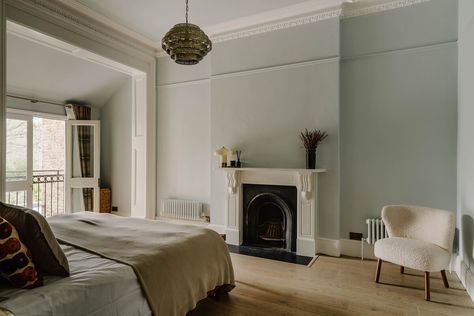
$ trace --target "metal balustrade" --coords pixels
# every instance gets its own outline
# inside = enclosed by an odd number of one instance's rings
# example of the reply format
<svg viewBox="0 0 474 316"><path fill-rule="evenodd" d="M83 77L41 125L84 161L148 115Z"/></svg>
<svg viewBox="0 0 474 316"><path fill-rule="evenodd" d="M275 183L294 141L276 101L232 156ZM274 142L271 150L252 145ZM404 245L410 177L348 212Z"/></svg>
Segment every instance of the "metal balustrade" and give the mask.
<svg viewBox="0 0 474 316"><path fill-rule="evenodd" d="M50 216L60 214L64 214L64 170L33 170L32 193L32 208L40 213L44 216ZM26 207L28 203L27 190L15 191L6 192L6 203ZM17 172L7 172L6 177L7 181L18 181L25 180L25 176Z"/></svg>

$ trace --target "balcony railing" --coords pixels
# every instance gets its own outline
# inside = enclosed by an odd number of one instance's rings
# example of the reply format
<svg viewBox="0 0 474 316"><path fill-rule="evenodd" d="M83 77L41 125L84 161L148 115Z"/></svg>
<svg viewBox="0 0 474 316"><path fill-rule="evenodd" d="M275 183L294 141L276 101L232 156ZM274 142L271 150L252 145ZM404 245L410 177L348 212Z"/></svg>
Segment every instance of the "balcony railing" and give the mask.
<svg viewBox="0 0 474 316"><path fill-rule="evenodd" d="M32 202L32 208L40 213L44 216L50 216L60 214L64 214L64 170L35 170L33 173L33 179L31 196ZM6 192L6 202L10 204L26 207L28 206L28 190L21 190L19 191L14 191ZM25 181L25 176L16 172L6 173L7 181Z"/></svg>

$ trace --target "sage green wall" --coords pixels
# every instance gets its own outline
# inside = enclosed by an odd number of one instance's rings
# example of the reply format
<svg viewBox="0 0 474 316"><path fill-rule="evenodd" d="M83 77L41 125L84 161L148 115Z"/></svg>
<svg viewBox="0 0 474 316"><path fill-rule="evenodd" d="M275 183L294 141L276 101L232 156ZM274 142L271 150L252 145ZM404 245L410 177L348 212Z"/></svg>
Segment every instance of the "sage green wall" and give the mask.
<svg viewBox="0 0 474 316"><path fill-rule="evenodd" d="M210 67L212 55L212 51L211 54L202 60L199 64L191 66L183 65L176 64L170 57L157 58L157 84L159 87L177 83L190 82L205 79L209 79L210 75Z"/></svg>
<svg viewBox="0 0 474 316"><path fill-rule="evenodd" d="M161 207L161 199L176 198L199 201L204 203L204 211L209 213L210 203L211 154L210 137L210 82L206 81L188 85L162 86L158 88L158 142L158 164L157 168L158 176L157 180L158 192L158 208Z"/></svg>
<svg viewBox="0 0 474 316"><path fill-rule="evenodd" d="M213 56L209 55L196 66L187 66L179 65L167 57L159 58L157 62L157 141L157 210L159 214L162 200L172 198L202 201L204 211L209 215L211 200L210 186L211 180L211 158L212 152L210 144L210 61Z"/></svg>
<svg viewBox="0 0 474 316"><path fill-rule="evenodd" d="M342 60L341 65L341 238L348 238L350 231L367 233L365 218L379 217L382 206L389 204L410 204L430 206L454 211L456 204L457 73L457 1L434 0L421 4L359 17L345 19L341 21Z"/></svg>
<svg viewBox="0 0 474 316"><path fill-rule="evenodd" d="M365 218L379 216L382 205L393 203L419 204L454 210L456 206L457 55L457 1L434 0L403 8L340 20L333 19L214 44L213 52L197 68L178 66L165 57L158 60L159 101L158 106L159 117L158 154L177 149L170 146L195 146L173 136L172 127L180 124L187 112L177 115L173 111L188 103L210 118L200 117L201 122L209 122L209 135L203 125L195 123L196 133L201 135L200 155L224 145L243 149L243 161L249 166L276 167L304 167L304 154L296 134L303 128L322 128L331 134L319 150L318 165L329 170L320 179L319 195L318 236L330 238L348 238L349 231L366 232ZM211 156L207 165L202 159L188 176L201 176L205 184L209 180L201 171L210 169L210 197L203 191L192 189L197 199L210 202L211 221L217 225L225 225L225 176L216 170L217 160ZM162 197L176 195L185 187L184 182L170 179L172 175L158 172L158 195ZM163 189L169 181L178 185L174 193ZM171 166L168 161L162 168Z"/></svg>
<svg viewBox="0 0 474 316"><path fill-rule="evenodd" d="M465 274L460 276L468 292L474 299L474 147L473 143L474 135L474 62L473 58L474 54L474 1L470 0L459 0L459 68L458 72L459 106L458 112L459 117L458 136L458 204L457 221L460 232L460 242L459 253L464 265L461 270L465 270Z"/></svg>
<svg viewBox="0 0 474 316"><path fill-rule="evenodd" d="M265 33L239 39L217 43L214 45L212 57L212 75L227 74L247 70L258 69L266 67L290 64L318 59L325 59L339 56L339 19L334 18L310 24Z"/></svg>
<svg viewBox="0 0 474 316"><path fill-rule="evenodd" d="M339 19L330 19L319 22L215 44L211 62L211 148L215 149L224 146L242 150L242 159L245 166L254 167L276 167L305 168L305 154L298 136L300 131L304 129L318 128L327 131L330 135L320 148L318 154L318 167L328 169L319 179L319 205L317 223L318 235L331 238L339 238L339 72ZM211 188L211 218L218 223L225 223L224 213L226 196L223 173L212 167ZM218 165L217 159L213 160L213 167Z"/></svg>
<svg viewBox="0 0 474 316"><path fill-rule="evenodd" d="M339 231L339 61L339 19L331 19L316 23L215 44L212 53L195 67L175 65L167 56L158 60L158 198L191 198L210 203L211 222L216 225L225 225L225 201L226 197L225 174L216 170L218 163L212 152L223 145L243 150L243 161L247 166L260 167L287 167L304 168L305 158L298 135L303 128L318 128L328 131L330 136L320 149L318 166L329 170L320 177L320 200L318 221L319 235L338 239ZM189 137L185 137L184 131L189 131ZM174 159L172 153L181 153Z"/></svg>

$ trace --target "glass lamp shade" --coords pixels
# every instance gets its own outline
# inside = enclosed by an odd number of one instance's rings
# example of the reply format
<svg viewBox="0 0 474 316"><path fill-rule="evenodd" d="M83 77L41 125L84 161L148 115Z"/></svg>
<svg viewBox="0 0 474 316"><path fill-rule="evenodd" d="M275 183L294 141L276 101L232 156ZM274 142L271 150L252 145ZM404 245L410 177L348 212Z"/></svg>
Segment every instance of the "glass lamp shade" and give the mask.
<svg viewBox="0 0 474 316"><path fill-rule="evenodd" d="M175 25L164 37L162 40L162 48L176 63L184 65L194 65L199 63L212 49L212 43L206 34L196 25L189 23L181 23Z"/></svg>

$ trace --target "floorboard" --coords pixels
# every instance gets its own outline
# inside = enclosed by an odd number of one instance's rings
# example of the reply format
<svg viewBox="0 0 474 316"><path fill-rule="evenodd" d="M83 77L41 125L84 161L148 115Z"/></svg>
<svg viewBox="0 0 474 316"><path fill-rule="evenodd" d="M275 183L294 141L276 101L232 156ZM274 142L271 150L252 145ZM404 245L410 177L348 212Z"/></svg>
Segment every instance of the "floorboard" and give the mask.
<svg viewBox="0 0 474 316"><path fill-rule="evenodd" d="M320 256L310 268L300 265L236 254L231 254L235 270L236 288L226 297L219 299L209 299L200 304L194 311L190 312L187 316L235 316L264 316L293 315L297 316L316 315L457 315L474 315L474 305L454 273L446 272L450 286L449 290L444 288L441 273L431 273L431 302L424 301L424 277L422 272L405 268L405 274L400 274L398 266L383 262L379 285L374 282L376 261L347 258L339 258Z"/></svg>

